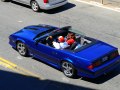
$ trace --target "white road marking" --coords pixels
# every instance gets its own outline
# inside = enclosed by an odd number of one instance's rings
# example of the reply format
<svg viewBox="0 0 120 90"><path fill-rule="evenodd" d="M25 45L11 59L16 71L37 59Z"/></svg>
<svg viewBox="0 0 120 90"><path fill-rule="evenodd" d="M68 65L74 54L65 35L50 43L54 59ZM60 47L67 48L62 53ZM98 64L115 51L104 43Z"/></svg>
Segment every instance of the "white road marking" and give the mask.
<svg viewBox="0 0 120 90"><path fill-rule="evenodd" d="M17 22L22 23L24 21L19 21Z"/></svg>

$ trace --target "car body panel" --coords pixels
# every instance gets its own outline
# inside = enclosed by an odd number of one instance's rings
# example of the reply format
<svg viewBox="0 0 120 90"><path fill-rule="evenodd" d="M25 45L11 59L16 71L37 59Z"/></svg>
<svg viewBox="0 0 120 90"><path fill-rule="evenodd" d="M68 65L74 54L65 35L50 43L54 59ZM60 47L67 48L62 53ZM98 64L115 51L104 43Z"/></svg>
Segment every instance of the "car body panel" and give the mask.
<svg viewBox="0 0 120 90"><path fill-rule="evenodd" d="M92 71L85 70L83 69L79 69L78 71L78 75L81 76L92 78L96 78L111 71L116 68L120 65L120 56L118 56L118 57L105 64L100 67L97 68Z"/></svg>
<svg viewBox="0 0 120 90"><path fill-rule="evenodd" d="M67 4L68 1L66 0L49 0L49 2L48 3L44 3L44 1L42 0L36 0L38 4L41 9L47 10L59 7L64 5ZM12 0L18 2L25 4L30 5L30 4L32 0Z"/></svg>
<svg viewBox="0 0 120 90"><path fill-rule="evenodd" d="M118 53L116 54L118 55L113 57L115 58L110 58L113 55L111 54L117 53L115 52L119 50L117 48L110 45L104 42L97 40L93 39L93 41L89 44L82 47L76 51L67 49L62 50L58 49L56 49L53 47L47 45L41 42L46 38L46 37L52 34L54 35L58 35L56 34L57 32L59 36L59 33L63 32L67 32L68 31L58 30L61 28L57 27L48 25L37 25L39 26L31 25L33 26L28 26L24 28L19 31L14 33L9 36L9 43L12 47L16 49L17 40L18 41L20 41L24 43L28 49L29 55L36 58L59 69L61 69L61 65L62 61L66 61L71 63L75 68L77 71L77 75L85 77L94 78L95 78L103 74L112 70L120 64L120 57ZM100 65L93 68L92 69L88 68L91 65L95 62L99 61L97 60L101 60L101 64ZM106 61L102 61L104 60L104 57L108 57L108 59ZM43 33L46 32L48 32L47 33ZM46 31L51 31L49 32Z"/></svg>
<svg viewBox="0 0 120 90"><path fill-rule="evenodd" d="M107 54L112 51L116 49L112 46L106 44L102 42L99 42L94 45L86 49L79 52L75 53L76 56L79 56L86 59L86 60L90 60L91 61L97 59L95 58L99 58L104 55ZM87 53L86 54L86 52L87 52Z"/></svg>

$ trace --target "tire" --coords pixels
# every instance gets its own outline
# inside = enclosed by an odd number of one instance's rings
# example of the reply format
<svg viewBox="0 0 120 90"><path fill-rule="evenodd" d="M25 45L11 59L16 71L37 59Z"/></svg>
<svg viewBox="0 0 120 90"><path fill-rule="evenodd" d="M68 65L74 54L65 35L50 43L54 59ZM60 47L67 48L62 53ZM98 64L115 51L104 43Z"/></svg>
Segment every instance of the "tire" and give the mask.
<svg viewBox="0 0 120 90"><path fill-rule="evenodd" d="M16 46L17 50L21 56L27 56L28 54L28 50L25 44L19 41L18 43L17 41L17 48Z"/></svg>
<svg viewBox="0 0 120 90"><path fill-rule="evenodd" d="M62 71L64 74L66 76L70 78L75 78L77 74L77 72L73 65L71 63L64 61L63 60L61 67L62 65Z"/></svg>
<svg viewBox="0 0 120 90"><path fill-rule="evenodd" d="M40 8L37 2L35 1L31 1L31 7L34 12L36 12L40 11Z"/></svg>

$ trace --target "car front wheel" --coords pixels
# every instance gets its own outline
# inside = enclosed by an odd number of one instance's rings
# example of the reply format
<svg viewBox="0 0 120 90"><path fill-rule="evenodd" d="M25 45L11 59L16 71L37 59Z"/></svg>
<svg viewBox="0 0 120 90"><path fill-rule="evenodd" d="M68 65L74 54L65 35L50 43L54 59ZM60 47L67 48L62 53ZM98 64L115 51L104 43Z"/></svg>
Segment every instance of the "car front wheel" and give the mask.
<svg viewBox="0 0 120 90"><path fill-rule="evenodd" d="M62 70L65 76L69 77L70 78L74 78L76 75L76 71L74 67L71 63L64 61L62 63Z"/></svg>
<svg viewBox="0 0 120 90"><path fill-rule="evenodd" d="M18 51L20 55L25 56L29 55L28 54L28 51L26 45L24 43L20 42L18 42L17 45L17 51Z"/></svg>
<svg viewBox="0 0 120 90"><path fill-rule="evenodd" d="M35 1L31 1L31 7L33 11L37 12L41 9L40 8L37 2Z"/></svg>

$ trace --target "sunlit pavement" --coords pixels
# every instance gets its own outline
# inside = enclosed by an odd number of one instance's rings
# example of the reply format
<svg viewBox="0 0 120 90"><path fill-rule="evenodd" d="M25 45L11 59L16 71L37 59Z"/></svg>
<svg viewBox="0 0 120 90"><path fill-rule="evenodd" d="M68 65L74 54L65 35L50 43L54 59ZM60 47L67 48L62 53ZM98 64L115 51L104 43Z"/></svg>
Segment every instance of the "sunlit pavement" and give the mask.
<svg viewBox="0 0 120 90"><path fill-rule="evenodd" d="M12 33L13 33L27 25L48 24L57 26L61 26L72 25L74 29L75 28L83 32L87 35L108 43L117 47L120 48L120 13L110 10L83 3L78 3L78 1L73 0L69 0L69 3L65 6L53 10L40 12L38 13L33 12L28 6L24 6L20 4L16 3L9 3L0 2L0 52L0 57L1 57L15 64L20 67L24 68L26 72L26 70L31 72L40 77L42 76L44 79L42 80L32 75L25 75L21 73L14 71L10 70L10 72L7 67L1 68L2 69L0 73L1 82L0 87L2 88L1 90L13 90L17 90L18 86L20 90L29 90L30 88L33 90L39 90L42 88L46 89L56 87L57 89L64 90L68 89L69 90L78 90L82 87L82 90L92 89L103 90L119 90L120 88L120 67L116 68L112 73L105 75L102 76L98 79L88 79L82 78L72 79L65 77L63 73L56 69L40 61L30 57L23 57L18 54L8 43L8 36ZM1 63L4 67L8 65Z"/></svg>
<svg viewBox="0 0 120 90"><path fill-rule="evenodd" d="M85 1L87 0L74 0L76 1L87 4L92 5L98 7L99 7L110 10L117 12L120 12L120 5L117 6L116 4L116 6L112 4L112 2L107 3L109 4L105 4L103 3L102 5L102 2L98 2L90 0ZM114 2L113 1L113 3L114 3Z"/></svg>

